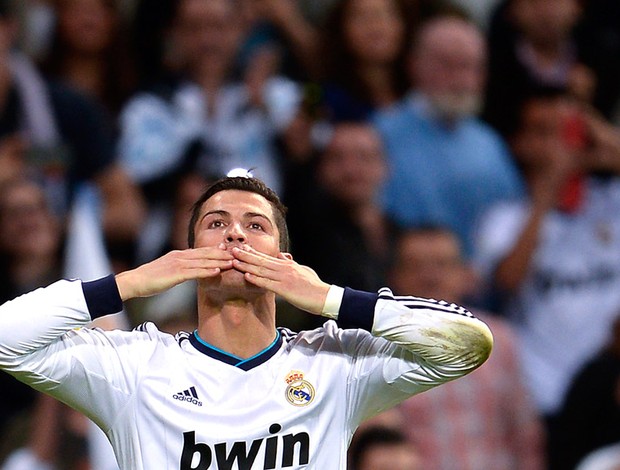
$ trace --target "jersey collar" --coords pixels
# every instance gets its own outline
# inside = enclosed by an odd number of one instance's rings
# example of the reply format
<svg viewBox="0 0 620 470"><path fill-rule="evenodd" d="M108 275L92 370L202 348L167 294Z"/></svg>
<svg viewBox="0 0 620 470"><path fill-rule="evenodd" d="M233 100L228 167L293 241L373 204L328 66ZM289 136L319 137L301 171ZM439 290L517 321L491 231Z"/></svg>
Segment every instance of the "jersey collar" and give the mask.
<svg viewBox="0 0 620 470"><path fill-rule="evenodd" d="M241 369L247 371L262 364L271 358L280 348L283 341L279 330L276 330L276 337L272 343L266 348L250 358L243 359L228 353L208 343L199 337L196 329L189 337L190 343L199 351L212 358Z"/></svg>

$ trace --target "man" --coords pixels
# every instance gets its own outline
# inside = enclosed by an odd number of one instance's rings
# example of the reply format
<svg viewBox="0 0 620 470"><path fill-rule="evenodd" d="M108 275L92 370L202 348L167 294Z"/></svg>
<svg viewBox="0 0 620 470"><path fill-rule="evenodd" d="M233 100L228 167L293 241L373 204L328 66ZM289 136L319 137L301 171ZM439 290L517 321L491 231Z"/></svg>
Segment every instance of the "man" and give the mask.
<svg viewBox="0 0 620 470"><path fill-rule="evenodd" d="M290 189L287 194L287 206L291 209L288 224L297 261L312 266L319 276L327 282L343 285L362 290L374 291L385 284L385 269L388 257L389 235L388 224L377 201L380 189L387 172L384 150L378 133L370 124L363 122L340 122L333 125L329 140L325 148L321 150L316 160L296 170L297 176L291 178ZM342 263L333 263L334 258L340 259ZM353 271L350 266L357 266Z"/></svg>
<svg viewBox="0 0 620 470"><path fill-rule="evenodd" d="M129 100L120 115L119 157L122 165L133 181L143 189L148 205L147 222L140 234L137 257L139 263L153 259L160 253L166 241L160 228L171 224L172 208L168 205L174 196L171 191L181 176L189 170L195 170L207 177L224 175L234 168L254 168L256 174L280 195L282 174L280 154L276 144L277 137L286 133L298 112L302 96L299 87L292 81L270 73L270 67L238 71L238 61L247 32L240 0L180 0L174 3L166 33L166 46L170 49L169 60L174 63L174 77L160 81Z"/></svg>
<svg viewBox="0 0 620 470"><path fill-rule="evenodd" d="M112 443L121 469L140 468L174 469L251 468L346 468L346 448L355 429L362 420L415 394L474 370L488 357L493 342L488 328L463 308L447 303L410 297L397 299L385 288L378 295L327 285L310 268L297 264L287 252L287 232L283 207L275 193L258 180L248 177L227 177L213 184L195 203L188 235L189 250L174 251L135 269L92 282L62 281L0 306L0 367L88 415L105 431ZM78 328L97 316L119 311L123 300L152 295L191 279L197 279L198 327L192 334L167 335L148 323L129 333ZM311 313L367 328L342 330L331 320L322 328L298 334L275 327L275 296Z"/></svg>
<svg viewBox="0 0 620 470"><path fill-rule="evenodd" d="M476 311L476 316L483 319L492 329L496 346L490 359L472 374L460 380L406 400L396 410L403 414L403 430L417 447L424 470L453 470L457 461L459 470L502 469L521 470L540 470L544 468L544 450L543 427L525 384L516 335L507 322L496 316ZM402 233L395 242L394 262L388 278L395 293L414 292L424 297L435 298L441 297L452 302L463 303L476 285L474 276L464 258L458 238L450 229L429 226L410 229Z"/></svg>
<svg viewBox="0 0 620 470"><path fill-rule="evenodd" d="M522 104L510 138L513 150L528 186L528 196L520 200L494 205L481 220L477 236L475 262L490 288L503 303L496 308L516 326L522 346L519 350L522 362L526 364L526 380L539 412L546 420L551 451L549 469L556 469L555 456L562 458L565 447L556 448L555 432L565 432L555 422L575 374L604 347L620 306L620 221L616 215L620 210L620 137L615 127L578 103L564 89L544 88L532 93Z"/></svg>
<svg viewBox="0 0 620 470"><path fill-rule="evenodd" d="M521 101L532 91L543 86L566 87L575 96L589 103L597 96L597 83L599 72L589 67L576 34L585 5L577 0L507 0L501 4L495 13L489 33L489 61L488 84L485 93L483 117L504 135L508 135ZM599 45L594 35L590 35L587 42ZM605 67L605 74L614 69L613 64ZM605 60L610 64L614 62L614 54ZM609 112L612 99L605 106ZM608 48L601 47L599 54Z"/></svg>
<svg viewBox="0 0 620 470"><path fill-rule="evenodd" d="M376 122L385 143L390 171L385 187L383 203L387 213L398 224L406 227L424 224L440 224L449 227L457 233L468 255L472 253L472 230L477 218L492 202L517 195L521 188L520 180L504 142L495 131L476 117L482 100L485 72L486 43L480 32L473 24L454 16L437 16L421 25L411 49L411 72L412 92L399 104L378 114Z"/></svg>
<svg viewBox="0 0 620 470"><path fill-rule="evenodd" d="M197 160L196 166L205 173L222 175L237 167L253 167L263 180L278 192L281 181L280 168L274 142L276 136L287 128L298 111L301 95L297 85L287 79L258 71L242 80L234 78L236 64L246 32L240 0L181 0L175 4L168 38L174 49L171 60L175 61L179 76L131 99L121 114L120 158L131 177L141 185L153 185L173 176L193 159ZM159 184L154 196L166 189L165 185Z"/></svg>
<svg viewBox="0 0 620 470"><path fill-rule="evenodd" d="M112 128L100 106L75 90L55 81L48 80L40 74L30 59L15 50L14 45L20 32L10 0L0 0L0 183L23 175L36 178L43 186L52 208L57 215L64 217L70 209L77 188L86 183L93 185L100 191L102 206L102 225L107 241L117 247L133 242L140 229L144 210L140 192L116 161Z"/></svg>

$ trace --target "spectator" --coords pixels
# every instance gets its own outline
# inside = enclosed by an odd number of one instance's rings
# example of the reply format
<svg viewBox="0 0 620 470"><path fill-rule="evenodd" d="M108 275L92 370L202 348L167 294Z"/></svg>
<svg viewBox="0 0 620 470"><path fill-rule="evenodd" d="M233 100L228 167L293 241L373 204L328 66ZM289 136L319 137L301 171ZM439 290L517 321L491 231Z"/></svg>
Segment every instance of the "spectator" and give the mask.
<svg viewBox="0 0 620 470"><path fill-rule="evenodd" d="M556 456L552 469L563 470L571 470L590 453L600 448L620 442L620 316L613 323L609 339L604 348L577 373L569 388L564 402L558 415L557 431L554 437L552 455Z"/></svg>
<svg viewBox="0 0 620 470"><path fill-rule="evenodd" d="M43 61L43 69L46 75L65 82L97 100L115 117L130 94L136 90L136 74L133 61L129 54L129 41L124 32L123 18L117 0L57 0L53 3L56 25L47 54Z"/></svg>
<svg viewBox="0 0 620 470"><path fill-rule="evenodd" d="M62 229L58 219L49 208L43 189L32 180L17 178L4 182L0 187L0 251L3 262L1 264L2 276L0 300L5 301L35 288L49 283L50 279L58 278L61 272L59 268L61 251Z"/></svg>
<svg viewBox="0 0 620 470"><path fill-rule="evenodd" d="M153 321L161 330L174 334L180 331L192 331L196 328L197 316L197 309L195 295L196 286L194 281L187 281L161 294L143 299L135 299L129 305L129 311L135 325L147 321ZM146 228L145 233L165 229L165 233L159 235L167 240L158 253L151 255L145 253L140 257L145 258L157 256L172 250L180 250L188 248L187 241L187 229L191 216L191 209L195 201L209 184L209 179L196 172L189 172L179 178L175 191L170 222L170 226Z"/></svg>
<svg viewBox="0 0 620 470"><path fill-rule="evenodd" d="M141 93L130 100L121 115L120 155L124 166L131 176L145 190L152 212L168 199L178 177L188 166L206 174L221 176L236 167L253 168L256 174L277 190L281 190L281 177L279 155L273 142L278 134L285 131L297 113L300 99L298 87L292 82L281 77L271 77L248 84L232 76L240 43L244 35L244 23L237 11L239 0L181 0L176 5L170 37L182 75L175 83L164 84L150 92ZM169 218L169 209L164 209L164 215Z"/></svg>
<svg viewBox="0 0 620 470"><path fill-rule="evenodd" d="M22 178L5 182L0 185L0 268L0 301L4 302L33 289L46 285L53 279L57 279L62 274L61 257L62 229L60 223L48 206L43 189L34 182ZM0 373L0 387L2 399L0 403L0 435L6 435L9 423L16 417L30 410L34 402L35 394L31 389L7 374Z"/></svg>
<svg viewBox="0 0 620 470"><path fill-rule="evenodd" d="M432 390L407 400L398 407L404 416L404 430L418 449L423 469L428 470L496 470L544 470L544 442L543 427L525 384L518 355L518 343L515 333L509 324L500 318L485 312L476 311L492 328L496 345L492 357L481 367L463 380L448 383L443 390ZM475 286L475 276L463 257L458 239L450 230L439 227L423 227L404 231L395 243L394 264L390 274L390 283L397 293L414 292L418 295L453 302L463 302Z"/></svg>
<svg viewBox="0 0 620 470"><path fill-rule="evenodd" d="M489 37L489 72L484 114L485 119L505 135L519 104L531 89L543 86L564 87L568 89L577 97L587 102L593 101L596 84L596 78L592 70L583 63L574 34L575 28L579 20L581 11L578 0L508 0L501 4L495 14Z"/></svg>
<svg viewBox="0 0 620 470"><path fill-rule="evenodd" d="M130 101L123 113L120 149L123 161L133 178L142 184L178 169L191 148L199 147L202 167L207 166L214 174L225 174L229 169L238 167L256 168L255 173L279 189L280 181L277 156L271 143L276 134L284 129L296 113L299 100L297 86L282 78L274 77L251 88L231 77L232 68L243 33L243 24L235 9L236 1L217 0L206 2L202 0L181 0L177 5L173 22L172 39L185 74L182 80L161 93L143 93Z"/></svg>
<svg viewBox="0 0 620 470"><path fill-rule="evenodd" d="M416 449L411 443L407 441L406 436L396 429L381 427L371 427L364 430L354 438L350 451L352 466L352 470L420 470L425 467L420 465Z"/></svg>
<svg viewBox="0 0 620 470"><path fill-rule="evenodd" d="M103 223L106 236L110 241L125 242L134 238L142 221L142 209L141 200L135 187L116 163L111 130L101 110L91 101L71 89L54 82L44 80L27 57L14 51L12 47L18 28L8 1L2 0L0 4L0 131L0 182L18 175L28 174L40 179L55 211L61 216L66 215L75 188L82 183L89 183L98 186L103 203Z"/></svg>
<svg viewBox="0 0 620 470"><path fill-rule="evenodd" d="M615 216L620 209L620 138L616 129L579 105L563 91L544 90L524 101L518 124L511 137L512 147L528 186L528 197L520 201L499 204L491 208L481 223L477 246L476 265L504 302L498 309L511 320L517 329L522 346L519 350L522 362L527 364L526 378L538 410L546 418L551 443L555 431L554 421L576 372L603 347L620 305L620 220Z"/></svg>
<svg viewBox="0 0 620 470"><path fill-rule="evenodd" d="M368 123L343 122L335 125L327 146L318 157L315 169L310 164L297 170L301 175L290 184L297 197L290 195L287 203L291 212L288 219L294 257L302 263L311 265L326 282L350 286L354 288L376 290L385 284L385 268L387 263L390 231L377 200L378 193L387 171L382 145L376 130ZM335 256L344 261L340 263L332 263Z"/></svg>
<svg viewBox="0 0 620 470"><path fill-rule="evenodd" d="M388 107L400 99L406 92L408 87L406 69L408 41L412 34L417 16L413 3L407 0L344 0L335 6L326 20L322 35L322 55L325 65L322 94L328 117L333 120L364 119L377 109Z"/></svg>
<svg viewBox="0 0 620 470"><path fill-rule="evenodd" d="M472 248L472 230L477 219L488 206L495 201L516 196L520 191L521 182L504 141L494 130L475 117L481 101L485 66L485 40L474 25L458 17L441 15L423 24L412 47L411 58L412 93L391 109L378 113L376 123L385 142L390 172L384 192L383 202L386 212L397 224L405 227L428 223L445 225L457 233L468 255Z"/></svg>
<svg viewBox="0 0 620 470"><path fill-rule="evenodd" d="M242 49L240 58L242 62L248 61L245 66L251 68L257 64L253 63L268 51L268 55L277 59L269 61L273 71L277 71L298 81L306 81L308 77L316 76L321 66L321 58L318 50L319 38L316 22L308 18L313 15L304 8L306 1L294 0L284 2L277 0L243 0L246 16L250 25L251 31ZM315 5L321 11L326 6Z"/></svg>

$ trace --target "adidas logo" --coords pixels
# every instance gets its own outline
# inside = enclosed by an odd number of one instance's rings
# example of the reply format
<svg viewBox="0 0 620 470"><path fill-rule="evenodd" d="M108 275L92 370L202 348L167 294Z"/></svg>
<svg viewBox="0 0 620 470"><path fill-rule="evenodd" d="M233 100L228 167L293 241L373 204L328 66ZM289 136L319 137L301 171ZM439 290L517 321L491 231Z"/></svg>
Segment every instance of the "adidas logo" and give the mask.
<svg viewBox="0 0 620 470"><path fill-rule="evenodd" d="M188 402L198 406L202 406L202 402L199 400L197 392L194 386L193 386L188 389L177 393L173 395L173 399L181 401Z"/></svg>

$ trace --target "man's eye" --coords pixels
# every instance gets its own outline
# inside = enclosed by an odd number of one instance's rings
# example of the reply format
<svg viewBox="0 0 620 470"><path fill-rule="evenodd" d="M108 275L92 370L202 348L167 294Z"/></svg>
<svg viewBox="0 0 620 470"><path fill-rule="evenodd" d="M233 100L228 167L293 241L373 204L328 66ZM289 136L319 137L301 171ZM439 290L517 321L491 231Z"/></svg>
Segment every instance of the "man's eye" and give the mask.
<svg viewBox="0 0 620 470"><path fill-rule="evenodd" d="M223 221L219 220L213 220L209 225L210 228L219 228L224 226L224 225Z"/></svg>
<svg viewBox="0 0 620 470"><path fill-rule="evenodd" d="M250 224L250 228L257 230L263 230L263 226L259 223L254 222Z"/></svg>

